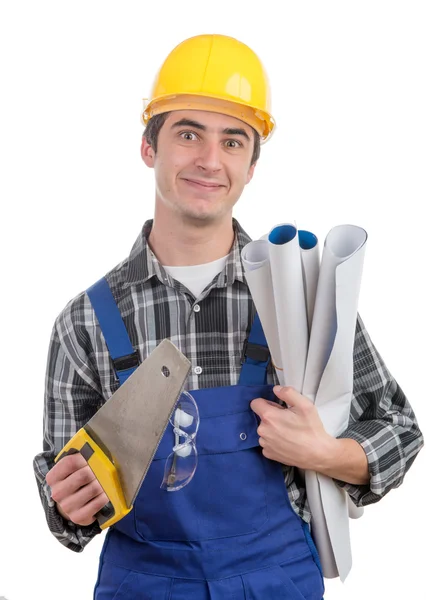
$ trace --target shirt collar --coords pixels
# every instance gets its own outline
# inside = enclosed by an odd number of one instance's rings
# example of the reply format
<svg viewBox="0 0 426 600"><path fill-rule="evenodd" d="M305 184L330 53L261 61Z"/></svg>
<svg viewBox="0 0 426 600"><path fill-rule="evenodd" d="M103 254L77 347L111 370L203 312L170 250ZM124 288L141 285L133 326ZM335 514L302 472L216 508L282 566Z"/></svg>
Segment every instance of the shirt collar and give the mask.
<svg viewBox="0 0 426 600"><path fill-rule="evenodd" d="M153 220L146 220L140 233L133 246L127 261L127 272L124 285L127 286L143 283L155 276L163 283L167 285L171 285L171 279L152 251L148 243L148 238L152 228ZM236 219L233 219L233 226L235 234L233 245L231 249L224 268L217 277L215 287L225 287L232 284L236 281L245 282L243 268L241 260L241 252L245 245L251 241L250 237L242 228Z"/></svg>

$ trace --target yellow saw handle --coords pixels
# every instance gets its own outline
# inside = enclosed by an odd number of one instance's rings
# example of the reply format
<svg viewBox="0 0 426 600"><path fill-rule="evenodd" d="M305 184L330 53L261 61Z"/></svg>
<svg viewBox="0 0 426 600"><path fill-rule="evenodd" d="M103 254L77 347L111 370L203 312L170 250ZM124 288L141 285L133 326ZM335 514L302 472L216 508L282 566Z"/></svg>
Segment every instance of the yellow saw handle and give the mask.
<svg viewBox="0 0 426 600"><path fill-rule="evenodd" d="M118 521L130 512L133 508L127 506L121 486L117 469L114 464L99 446L90 436L84 428L81 428L62 449L55 459L56 462L67 455L80 452L86 460L103 489L109 500L109 503L95 515L100 525L101 529L105 529Z"/></svg>

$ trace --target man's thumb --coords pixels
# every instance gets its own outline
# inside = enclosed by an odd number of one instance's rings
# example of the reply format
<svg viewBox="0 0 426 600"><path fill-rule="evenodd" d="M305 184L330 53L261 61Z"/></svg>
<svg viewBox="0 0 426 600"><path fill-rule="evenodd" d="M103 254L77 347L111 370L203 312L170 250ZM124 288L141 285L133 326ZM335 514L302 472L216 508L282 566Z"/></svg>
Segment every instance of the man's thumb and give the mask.
<svg viewBox="0 0 426 600"><path fill-rule="evenodd" d="M274 386L273 391L276 396L286 404L288 408L295 408L305 406L307 402L310 404L309 400L298 392L292 387L288 386Z"/></svg>

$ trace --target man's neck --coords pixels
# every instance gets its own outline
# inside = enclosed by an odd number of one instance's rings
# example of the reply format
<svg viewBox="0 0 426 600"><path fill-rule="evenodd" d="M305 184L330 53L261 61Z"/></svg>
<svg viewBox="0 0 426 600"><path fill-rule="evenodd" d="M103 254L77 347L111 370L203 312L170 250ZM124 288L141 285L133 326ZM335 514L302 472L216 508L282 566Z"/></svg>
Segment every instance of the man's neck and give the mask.
<svg viewBox="0 0 426 600"><path fill-rule="evenodd" d="M211 262L229 254L234 241L234 233L231 216L227 219L219 222L205 223L201 224L186 222L181 219L173 219L169 217L165 220L159 217L156 212L148 242L150 247L161 264L169 266L189 266Z"/></svg>

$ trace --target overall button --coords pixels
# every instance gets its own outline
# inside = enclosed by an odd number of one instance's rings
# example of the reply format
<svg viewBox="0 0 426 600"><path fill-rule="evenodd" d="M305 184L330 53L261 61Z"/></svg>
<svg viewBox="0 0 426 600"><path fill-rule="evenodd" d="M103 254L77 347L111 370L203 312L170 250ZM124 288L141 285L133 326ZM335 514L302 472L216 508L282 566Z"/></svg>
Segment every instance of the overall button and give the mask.
<svg viewBox="0 0 426 600"><path fill-rule="evenodd" d="M194 312L198 313L200 311L200 307L199 304L195 304L193 308Z"/></svg>
<svg viewBox="0 0 426 600"><path fill-rule="evenodd" d="M197 375L200 375L202 372L202 368L200 366L196 366L194 369L194 373Z"/></svg>

